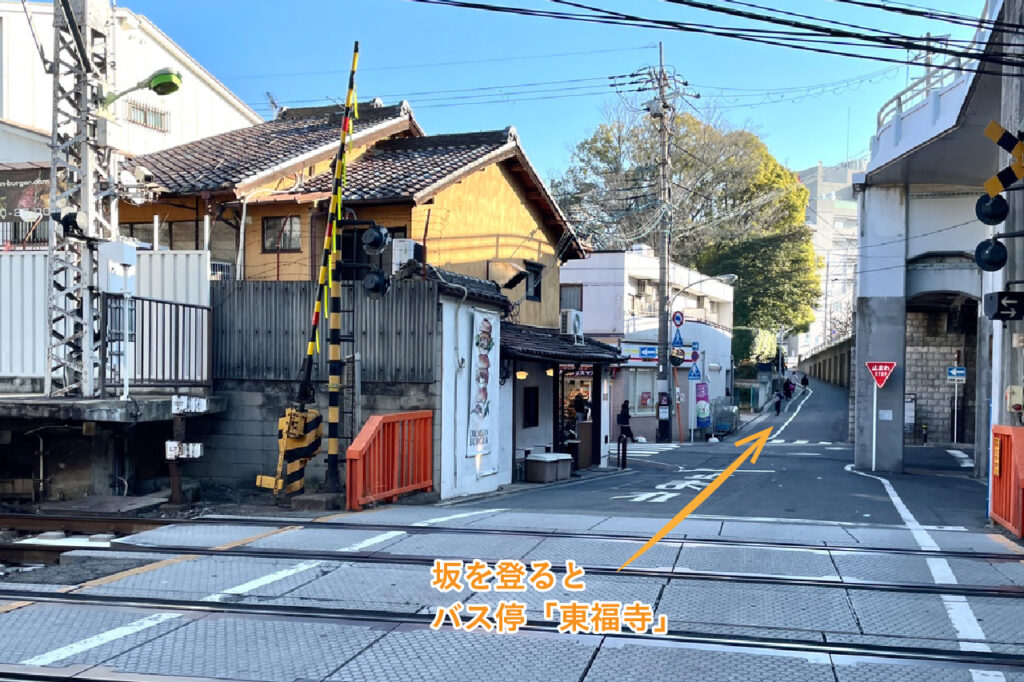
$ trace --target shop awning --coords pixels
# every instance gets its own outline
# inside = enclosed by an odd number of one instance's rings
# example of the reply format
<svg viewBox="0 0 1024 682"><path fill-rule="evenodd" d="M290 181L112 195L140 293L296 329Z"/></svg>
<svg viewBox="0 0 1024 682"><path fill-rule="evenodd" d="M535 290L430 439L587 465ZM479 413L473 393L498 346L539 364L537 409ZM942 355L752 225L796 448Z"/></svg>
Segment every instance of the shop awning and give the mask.
<svg viewBox="0 0 1024 682"><path fill-rule="evenodd" d="M616 347L583 336L583 343L576 343L570 338L559 334L558 330L503 322L501 328L501 357L506 358L544 362L599 364L616 364L625 360Z"/></svg>

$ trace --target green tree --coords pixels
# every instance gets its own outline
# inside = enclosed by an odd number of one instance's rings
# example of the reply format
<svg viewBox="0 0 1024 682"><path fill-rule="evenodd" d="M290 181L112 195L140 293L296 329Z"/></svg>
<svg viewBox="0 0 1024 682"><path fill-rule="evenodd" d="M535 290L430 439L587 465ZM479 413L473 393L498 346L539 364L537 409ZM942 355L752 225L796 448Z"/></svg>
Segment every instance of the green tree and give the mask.
<svg viewBox="0 0 1024 682"><path fill-rule="evenodd" d="M637 242L657 246L659 221L666 210L671 217L672 260L710 275L733 273L739 276L735 289L734 326L770 330L773 354L775 329L805 330L813 318L812 310L820 295L818 268L805 218L808 193L795 174L780 164L755 134L685 114L674 114L670 125L671 193L667 206L658 197L658 135L656 127L636 109L623 107L606 113L606 120L588 137L575 146L568 170L553 183L556 195L583 237L597 248L625 248ZM739 361L769 352L759 335L735 335L734 354Z"/></svg>

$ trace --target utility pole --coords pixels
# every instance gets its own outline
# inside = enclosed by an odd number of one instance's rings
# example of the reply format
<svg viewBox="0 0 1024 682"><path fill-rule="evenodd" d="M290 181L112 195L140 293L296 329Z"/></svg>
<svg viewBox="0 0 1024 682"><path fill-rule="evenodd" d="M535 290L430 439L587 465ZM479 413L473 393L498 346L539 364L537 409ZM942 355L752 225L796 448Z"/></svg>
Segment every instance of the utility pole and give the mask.
<svg viewBox="0 0 1024 682"><path fill-rule="evenodd" d="M659 194L661 206L660 255L659 273L658 362L657 388L658 392L658 421L657 442L671 442L671 413L673 401L669 393L669 317L672 312L668 309L670 292L671 196L670 184L671 176L671 164L669 154L669 125L668 118L672 110L666 98L667 78L664 63L663 45L659 42L658 104L656 108L652 107L651 114L659 125Z"/></svg>

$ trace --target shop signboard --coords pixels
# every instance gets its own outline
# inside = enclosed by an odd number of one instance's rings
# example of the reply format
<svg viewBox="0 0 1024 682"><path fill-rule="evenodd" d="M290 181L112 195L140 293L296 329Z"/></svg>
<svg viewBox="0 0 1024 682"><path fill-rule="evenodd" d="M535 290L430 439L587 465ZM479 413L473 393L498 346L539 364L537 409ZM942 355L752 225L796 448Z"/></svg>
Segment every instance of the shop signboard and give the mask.
<svg viewBox="0 0 1024 682"><path fill-rule="evenodd" d="M498 394L497 377L499 345L498 333L500 328L499 318L495 314L479 310L473 310L473 345L472 349L468 437L467 457L474 457L487 454L492 451L497 433L495 426L496 399Z"/></svg>
<svg viewBox="0 0 1024 682"><path fill-rule="evenodd" d="M711 425L711 408L709 400L709 384L705 382L699 382L695 384L695 400L696 422L697 428L709 428Z"/></svg>

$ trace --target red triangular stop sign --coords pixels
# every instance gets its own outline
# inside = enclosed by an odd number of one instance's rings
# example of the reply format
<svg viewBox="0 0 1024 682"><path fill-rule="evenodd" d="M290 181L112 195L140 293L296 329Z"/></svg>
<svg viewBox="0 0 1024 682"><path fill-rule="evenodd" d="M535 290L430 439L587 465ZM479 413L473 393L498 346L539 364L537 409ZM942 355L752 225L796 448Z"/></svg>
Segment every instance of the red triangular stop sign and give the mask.
<svg viewBox="0 0 1024 682"><path fill-rule="evenodd" d="M878 388L882 388L893 371L896 366L897 362L872 362L870 361L865 363L875 382Z"/></svg>

